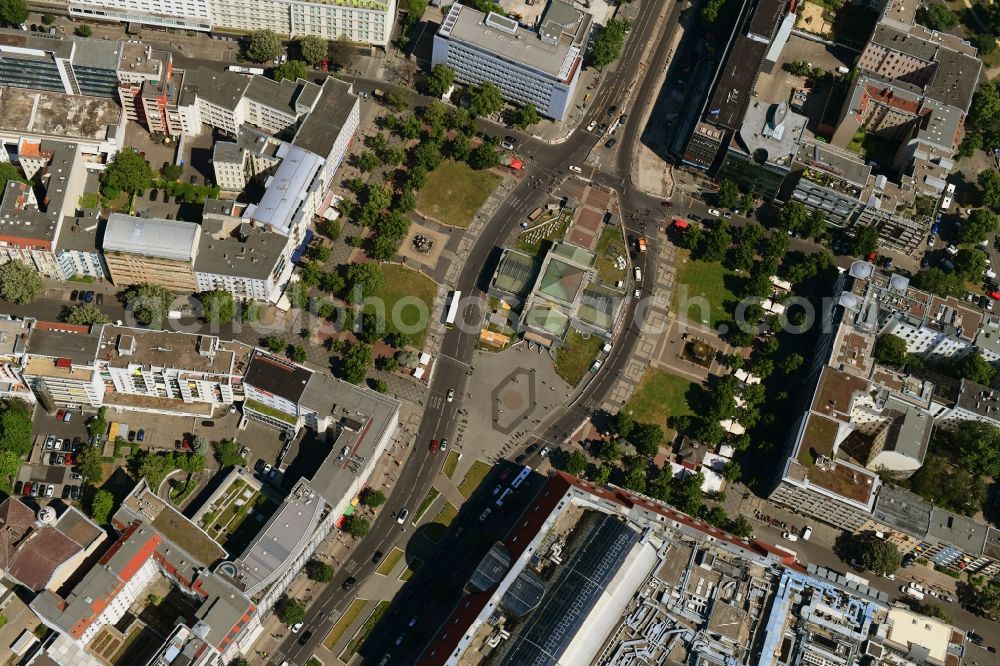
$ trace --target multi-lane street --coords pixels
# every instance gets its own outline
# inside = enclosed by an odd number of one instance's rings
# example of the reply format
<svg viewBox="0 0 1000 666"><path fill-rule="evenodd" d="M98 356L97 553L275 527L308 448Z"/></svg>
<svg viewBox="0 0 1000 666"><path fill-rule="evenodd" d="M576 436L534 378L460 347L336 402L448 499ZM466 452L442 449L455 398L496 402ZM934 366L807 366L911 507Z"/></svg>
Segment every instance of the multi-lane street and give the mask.
<svg viewBox="0 0 1000 666"><path fill-rule="evenodd" d="M431 486L442 460L428 450L430 440L442 436L453 437L462 403L458 397L454 402L430 399L408 458L388 502L366 538L355 550L350 562L310 607L304 623L314 632L306 642L292 635L271 656L272 663L305 663L354 594L340 588L349 575L361 582L377 568L370 562L376 549L386 553L395 544L404 546L412 527L408 522L401 527L394 518L403 507L412 512ZM519 140L521 153L530 157L524 177L497 208L468 256L455 288L470 295L485 283L492 269L488 260L495 247L504 243L530 210L544 202L555 183L573 175L568 166L583 164L600 137L579 129L564 143L552 145L524 133L512 132ZM612 73L607 75L585 122L606 115L638 78L640 85L633 90L632 107L648 103L658 91L640 75L659 65L641 66L643 54L651 40L658 40L651 59L665 59L663 35L676 26L677 12L673 11L667 21L659 20L660 4L645 1L639 10L621 59ZM639 322L633 321L638 301L630 298L624 324L600 373L581 392L571 406L536 433L540 439L556 443L564 441L590 413L589 405L599 402L610 389L630 357L638 336ZM660 200L634 189L626 176L630 151L642 133L637 122L624 128L622 149L608 172L585 168L582 176L618 192L621 210L629 230L641 234L648 218L655 226L652 215L661 215ZM447 594L441 600L425 594L429 576L417 574L394 605L392 616L380 624L379 634L386 638L401 631L412 615L424 618L420 635L429 638L457 599ZM477 336L458 326L445 334L430 386L430 396L443 396L452 388L458 396L463 396ZM436 585L461 582L489 544L480 543L478 548L464 542L462 548L443 546L433 566ZM411 663L422 647L420 640L395 646L392 640L371 640L371 646L385 646L380 654L365 654L377 664L380 657L392 652L392 663ZM514 517L502 513L489 527L495 537L507 532ZM649 275L655 266L656 247L642 257L641 269ZM478 306L471 303L462 315L468 322L479 322L483 318ZM479 514L478 507L466 506L460 519ZM455 534L465 529L461 519L451 527ZM359 85L375 85L379 82L359 80ZM510 130L486 124L494 132Z"/></svg>

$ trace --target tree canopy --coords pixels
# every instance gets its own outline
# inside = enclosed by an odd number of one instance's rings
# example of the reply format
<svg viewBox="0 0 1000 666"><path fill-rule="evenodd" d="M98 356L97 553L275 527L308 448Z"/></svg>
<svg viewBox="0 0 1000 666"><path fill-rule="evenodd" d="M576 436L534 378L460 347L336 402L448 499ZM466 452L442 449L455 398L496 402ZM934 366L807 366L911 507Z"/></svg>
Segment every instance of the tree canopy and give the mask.
<svg viewBox="0 0 1000 666"><path fill-rule="evenodd" d="M247 460L239 453L240 447L236 442L231 440L224 440L213 445L214 449L214 455L222 468L233 466L241 466L246 465Z"/></svg>
<svg viewBox="0 0 1000 666"><path fill-rule="evenodd" d="M491 82L486 81L476 85L470 89L468 94L469 100L468 110L474 116L488 117L500 111L503 106L503 99L499 88Z"/></svg>
<svg viewBox="0 0 1000 666"><path fill-rule="evenodd" d="M956 26L959 21L959 16L944 5L937 2L932 2L927 5L922 5L917 9L916 16L916 22L938 32L946 31Z"/></svg>
<svg viewBox="0 0 1000 666"><path fill-rule="evenodd" d="M725 178L719 182L718 203L721 207L732 209L737 207L740 197L740 192L738 187L731 179Z"/></svg>
<svg viewBox="0 0 1000 666"><path fill-rule="evenodd" d="M345 529L349 535L356 539L364 538L370 530L370 523L365 519L355 514L353 514L347 518Z"/></svg>
<svg viewBox="0 0 1000 666"><path fill-rule="evenodd" d="M977 353L973 352L965 355L953 364L952 368L954 373L968 380L987 386L991 385L993 379L996 373L996 368Z"/></svg>
<svg viewBox="0 0 1000 666"><path fill-rule="evenodd" d="M310 560L306 566L307 575L312 580L317 582L326 583L333 579L334 569L328 564L324 562L316 560Z"/></svg>
<svg viewBox="0 0 1000 666"><path fill-rule="evenodd" d="M229 291L222 289L201 292L198 296L202 306L202 315L206 322L217 324L225 324L231 322L235 315L236 311L236 304L232 295Z"/></svg>
<svg viewBox="0 0 1000 666"><path fill-rule="evenodd" d="M958 234L959 240L963 243L978 243L985 239L990 235L997 231L998 225L998 218L994 213L985 208L978 208L973 211L958 230Z"/></svg>
<svg viewBox="0 0 1000 666"><path fill-rule="evenodd" d="M361 494L360 500L363 505L373 508L375 508L384 504L387 498L382 491L374 488L366 488Z"/></svg>
<svg viewBox="0 0 1000 666"><path fill-rule="evenodd" d="M297 599L286 599L282 606L279 616L279 620L287 626L293 626L303 621L305 617L306 608L303 602Z"/></svg>
<svg viewBox="0 0 1000 666"><path fill-rule="evenodd" d="M92 485L99 483L103 476L103 468L101 451L99 447L94 445L88 445L83 447L77 456L76 461L84 480Z"/></svg>
<svg viewBox="0 0 1000 666"><path fill-rule="evenodd" d="M858 559L864 568L882 576L893 573L901 566L901 555L897 547L889 542L872 535L858 540L857 547Z"/></svg>
<svg viewBox="0 0 1000 666"><path fill-rule="evenodd" d="M314 67L319 66L325 58L327 59L329 51L329 42L325 39L317 35L306 35L298 40L298 45L302 60Z"/></svg>
<svg viewBox="0 0 1000 666"><path fill-rule="evenodd" d="M275 81L289 80L294 81L308 78L308 70L305 62L298 60L289 60L274 68L272 75Z"/></svg>
<svg viewBox="0 0 1000 666"><path fill-rule="evenodd" d="M862 227L856 230L852 246L854 256L866 257L878 251L878 228L873 224Z"/></svg>
<svg viewBox="0 0 1000 666"><path fill-rule="evenodd" d="M514 124L522 130L536 123L540 122L541 118L534 104L529 103L517 109L514 114Z"/></svg>
<svg viewBox="0 0 1000 666"><path fill-rule="evenodd" d="M13 26L18 26L27 21L29 14L28 8L24 0L0 0L0 18L6 25Z"/></svg>
<svg viewBox="0 0 1000 666"><path fill-rule="evenodd" d="M1000 210L1000 173L993 169L987 169L980 172L977 178L977 182L982 191L982 201L983 205L995 211Z"/></svg>
<svg viewBox="0 0 1000 666"><path fill-rule="evenodd" d="M105 324L110 321L109 317L100 310L101 309L92 303L79 303L71 308L65 320L70 324L79 325Z"/></svg>
<svg viewBox="0 0 1000 666"><path fill-rule="evenodd" d="M138 323L160 327L168 311L173 298L169 290L160 285L143 283L130 286L124 293L126 307L131 310Z"/></svg>
<svg viewBox="0 0 1000 666"><path fill-rule="evenodd" d="M107 195L112 196L119 192L125 192L131 194L138 194L148 189L152 186L154 175L153 171L148 162L135 150L128 147L117 152L111 162L102 173L100 179L102 189Z"/></svg>
<svg viewBox="0 0 1000 666"><path fill-rule="evenodd" d="M114 506L114 497L109 491L103 490L97 490L92 497L90 504L90 516L99 525L107 525L112 510Z"/></svg>
<svg viewBox="0 0 1000 666"><path fill-rule="evenodd" d="M280 38L274 31L266 29L252 31L247 37L245 54L247 58L253 62L258 63L262 63L273 60L281 53L282 47Z"/></svg>
<svg viewBox="0 0 1000 666"><path fill-rule="evenodd" d="M23 261L15 259L0 265L0 298L19 304L26 304L32 302L44 293L44 284L38 272Z"/></svg>
<svg viewBox="0 0 1000 666"><path fill-rule="evenodd" d="M455 73L453 69L443 64L438 64L433 66L427 77L427 88L430 95L437 97L441 97L446 94L453 84Z"/></svg>
<svg viewBox="0 0 1000 666"><path fill-rule="evenodd" d="M880 363L898 368L901 368L906 363L908 354L906 342L904 339L890 333L883 333L877 337L874 345L873 354L876 360Z"/></svg>
<svg viewBox="0 0 1000 666"><path fill-rule="evenodd" d="M618 59L621 53L625 38L630 26L629 21L622 19L609 19L603 29L595 40L591 54L592 64L599 69L603 68Z"/></svg>
<svg viewBox="0 0 1000 666"><path fill-rule="evenodd" d="M343 356L341 367L341 378L353 384L361 384L365 380L368 370L373 365L373 351L370 345L362 343L355 343L349 347Z"/></svg>

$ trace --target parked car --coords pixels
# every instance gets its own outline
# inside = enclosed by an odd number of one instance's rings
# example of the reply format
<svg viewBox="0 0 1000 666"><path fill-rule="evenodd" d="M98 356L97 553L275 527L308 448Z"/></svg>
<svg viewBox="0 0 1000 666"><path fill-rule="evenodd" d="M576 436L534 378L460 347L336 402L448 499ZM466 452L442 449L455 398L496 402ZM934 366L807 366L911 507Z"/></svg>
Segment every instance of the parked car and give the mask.
<svg viewBox="0 0 1000 666"><path fill-rule="evenodd" d="M580 174L582 173L582 169L579 166L571 165L567 168L571 171L575 173Z"/></svg>
<svg viewBox="0 0 1000 666"><path fill-rule="evenodd" d="M56 415L56 419L61 421L65 412L66 411L62 409L58 409Z"/></svg>
<svg viewBox="0 0 1000 666"><path fill-rule="evenodd" d="M14 490L14 494L22 494L23 487L24 483L22 481L18 481L15 483Z"/></svg>
<svg viewBox="0 0 1000 666"><path fill-rule="evenodd" d="M70 301L77 301L80 293L79 290L72 290L70 296Z"/></svg>
<svg viewBox="0 0 1000 666"><path fill-rule="evenodd" d="M455 392L454 388L450 388L447 393L446 400L448 403L453 402L454 398Z"/></svg>
<svg viewBox="0 0 1000 666"><path fill-rule="evenodd" d="M139 442L143 442L145 437L145 434L144 429L140 429L136 434L136 440Z"/></svg>
<svg viewBox="0 0 1000 666"><path fill-rule="evenodd" d="M99 306L103 305L104 297L102 293L97 293L95 298L97 306L98 305Z"/></svg>
<svg viewBox="0 0 1000 666"><path fill-rule="evenodd" d="M794 542L798 540L798 536L796 534L786 531L781 534L781 537L789 541Z"/></svg>
<svg viewBox="0 0 1000 666"><path fill-rule="evenodd" d="M23 495L29 496L32 495L33 483L28 481L23 484Z"/></svg>
<svg viewBox="0 0 1000 666"><path fill-rule="evenodd" d="M71 421L72 419L72 412L67 410L64 414L63 417L63 421L67 423Z"/></svg>
<svg viewBox="0 0 1000 666"><path fill-rule="evenodd" d="M612 138L605 143L606 148L613 148L616 144L618 139Z"/></svg>
<svg viewBox="0 0 1000 666"><path fill-rule="evenodd" d="M83 296L83 300L87 303L91 303L94 299L95 293L94 291L86 291Z"/></svg>
<svg viewBox="0 0 1000 666"><path fill-rule="evenodd" d="M130 442L134 442L136 437L136 432L134 431L129 431L127 437L127 441Z"/></svg>
<svg viewBox="0 0 1000 666"><path fill-rule="evenodd" d="M488 519L492 512L492 507L488 507L479 515L479 522L483 522Z"/></svg>
<svg viewBox="0 0 1000 666"><path fill-rule="evenodd" d="M807 526L803 529L802 536L802 540L809 540L812 534L813 530L811 526Z"/></svg>
<svg viewBox="0 0 1000 666"><path fill-rule="evenodd" d="M201 423L202 426L207 427L214 427L215 425L214 421L210 420L203 420Z"/></svg>
<svg viewBox="0 0 1000 666"><path fill-rule="evenodd" d="M291 627L291 633L296 634L300 631L304 624L303 622L298 622Z"/></svg>
<svg viewBox="0 0 1000 666"><path fill-rule="evenodd" d="M54 494L54 485L50 484L46 485L45 496L47 498L52 498Z"/></svg>

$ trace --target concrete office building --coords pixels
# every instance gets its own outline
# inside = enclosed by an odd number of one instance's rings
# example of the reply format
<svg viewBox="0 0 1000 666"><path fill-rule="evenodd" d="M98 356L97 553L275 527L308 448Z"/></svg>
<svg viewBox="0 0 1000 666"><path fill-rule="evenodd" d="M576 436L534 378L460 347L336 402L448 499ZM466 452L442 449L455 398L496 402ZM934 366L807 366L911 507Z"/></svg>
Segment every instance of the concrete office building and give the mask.
<svg viewBox="0 0 1000 666"><path fill-rule="evenodd" d="M396 10L396 0L331 0L311 2L300 0L159 0L153 3L142 0L68 0L69 15L85 19L117 21L196 31L226 30L245 31L269 29L286 36L316 35L332 40L345 36L349 41L382 46L388 44Z"/></svg>
<svg viewBox="0 0 1000 666"><path fill-rule="evenodd" d="M32 34L12 29L0 29L0 85L68 94L115 98L117 82L117 71L125 46L125 42Z"/></svg>
<svg viewBox="0 0 1000 666"><path fill-rule="evenodd" d="M583 57L592 23L590 15L560 0L550 0L538 22L537 32L521 26L518 20L494 13L486 14L455 2L434 38L432 65L443 64L455 70L457 82L468 84L491 82L498 87L506 100L519 104L533 104L541 115L562 121L571 109L583 62Z"/></svg>
<svg viewBox="0 0 1000 666"><path fill-rule="evenodd" d="M173 291L192 292L196 290L197 284L194 275L194 262L198 251L201 227L194 223L156 218L140 218L114 212L107 221L102 244L102 249L111 280L118 286L146 283L161 285Z"/></svg>
<svg viewBox="0 0 1000 666"><path fill-rule="evenodd" d="M291 263L291 246L286 237L262 225L243 219L244 205L210 200L206 202L206 211L211 208L221 212L205 212L203 219L199 252L195 262L195 275L198 291L224 289L240 300L276 301L282 289L279 280Z"/></svg>

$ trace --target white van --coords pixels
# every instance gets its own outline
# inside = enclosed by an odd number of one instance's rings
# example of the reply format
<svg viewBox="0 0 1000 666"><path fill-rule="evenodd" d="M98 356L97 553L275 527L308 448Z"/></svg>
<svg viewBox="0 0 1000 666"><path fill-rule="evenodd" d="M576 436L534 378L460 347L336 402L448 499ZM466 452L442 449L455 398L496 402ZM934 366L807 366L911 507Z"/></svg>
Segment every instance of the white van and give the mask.
<svg viewBox="0 0 1000 666"><path fill-rule="evenodd" d="M809 540L813 531L811 526L806 526L803 531L802 533L802 537L800 537L804 540Z"/></svg>
<svg viewBox="0 0 1000 666"><path fill-rule="evenodd" d="M637 265L635 268L634 266L634 279L636 283L641 282L642 277L641 270Z"/></svg>

